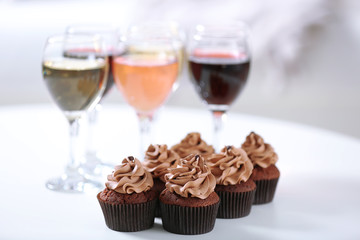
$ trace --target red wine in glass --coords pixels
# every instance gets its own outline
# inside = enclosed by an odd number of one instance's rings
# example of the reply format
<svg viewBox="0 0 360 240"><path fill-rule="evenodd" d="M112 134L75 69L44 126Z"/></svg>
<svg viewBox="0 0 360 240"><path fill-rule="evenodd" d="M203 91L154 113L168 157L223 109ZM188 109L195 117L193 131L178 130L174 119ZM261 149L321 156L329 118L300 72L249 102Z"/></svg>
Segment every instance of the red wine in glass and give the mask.
<svg viewBox="0 0 360 240"><path fill-rule="evenodd" d="M195 88L200 97L212 108L213 104L215 108L222 109L217 105L221 105L226 108L234 102L241 92L245 85L248 77L250 66L250 59L244 54L239 54L235 55L226 53L210 53L206 54L195 54L189 57L189 67L191 79L195 86Z"/></svg>
<svg viewBox="0 0 360 240"><path fill-rule="evenodd" d="M232 23L222 23L209 25L199 24L193 29L188 42L189 66L190 77L198 94L206 104L211 112L214 123L213 134L213 141L214 148L218 151L223 147L222 142L223 127L226 115L230 105L235 101L243 89L247 81L250 67L250 50L248 44L248 38L249 32L246 23L234 22Z"/></svg>
<svg viewBox="0 0 360 240"><path fill-rule="evenodd" d="M250 66L249 58L244 54L235 56L230 54L203 54L200 56L189 56L189 67L191 78L199 95L209 106L211 109L211 105L223 105L226 107L233 103L241 92L247 80Z"/></svg>

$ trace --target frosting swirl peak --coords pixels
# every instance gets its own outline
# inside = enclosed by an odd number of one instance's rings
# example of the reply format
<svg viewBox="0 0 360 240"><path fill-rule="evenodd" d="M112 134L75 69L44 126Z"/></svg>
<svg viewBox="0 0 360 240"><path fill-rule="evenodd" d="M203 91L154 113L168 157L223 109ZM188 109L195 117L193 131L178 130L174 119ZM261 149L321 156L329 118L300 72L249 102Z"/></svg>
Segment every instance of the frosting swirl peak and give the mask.
<svg viewBox="0 0 360 240"><path fill-rule="evenodd" d="M174 192L183 197L196 197L202 199L206 199L214 190L216 185L216 181L210 170L206 164L202 156L190 154L185 158L180 160L180 164L175 168L170 168L169 173L165 175L166 183L166 187L170 192Z"/></svg>
<svg viewBox="0 0 360 240"><path fill-rule="evenodd" d="M150 190L153 186L153 180L151 174L146 170L144 168L139 160L131 156L130 156L122 160L122 165L117 165L114 170L112 174L108 175L108 180L105 184L107 188L115 191L122 194L130 194L135 192L137 193L144 192Z"/></svg>
<svg viewBox="0 0 360 240"><path fill-rule="evenodd" d="M271 145L264 142L263 138L257 134L253 132L251 132L246 138L245 142L242 145L242 147L245 151L252 162L254 166L257 165L263 168L267 168L271 165L276 163L278 159L278 155L275 152Z"/></svg>
<svg viewBox="0 0 360 240"><path fill-rule="evenodd" d="M194 132L187 134L187 136L178 144L174 145L171 149L178 153L180 157L184 158L190 154L199 154L203 156L207 156L213 153L214 153L214 148L201 139L200 133Z"/></svg>
<svg viewBox="0 0 360 240"><path fill-rule="evenodd" d="M220 185L233 185L240 184L242 181L245 182L249 179L253 169L253 165L244 150L240 148L236 148L233 146L227 146L222 149L221 153L212 155L207 158L206 162L216 179L216 183Z"/></svg>
<svg viewBox="0 0 360 240"><path fill-rule="evenodd" d="M180 157L177 153L172 150L167 148L167 145L150 145L147 150L145 154L145 158L143 164L145 169L151 173L154 178L158 178L164 182L165 182L164 174L168 173L168 168L172 167L176 167L176 166L179 162Z"/></svg>

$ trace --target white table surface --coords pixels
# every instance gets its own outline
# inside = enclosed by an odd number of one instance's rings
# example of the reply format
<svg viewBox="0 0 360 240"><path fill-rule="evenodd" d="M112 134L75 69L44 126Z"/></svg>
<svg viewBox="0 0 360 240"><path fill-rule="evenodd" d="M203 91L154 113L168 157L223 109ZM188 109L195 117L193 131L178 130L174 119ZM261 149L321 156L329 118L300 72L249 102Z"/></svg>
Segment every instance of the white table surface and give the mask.
<svg viewBox="0 0 360 240"><path fill-rule="evenodd" d="M152 229L134 233L122 233L109 230L105 224L100 207L94 194L70 194L54 192L46 189L44 184L47 179L61 173L67 157L67 123L55 105L27 105L29 106L0 107L0 239L182 239L186 238L199 239L304 239L360 239L360 160L359 156L360 140L324 130L292 123L245 115L230 113L225 131L226 144L240 145L252 129L264 137L266 141L273 145L279 156L278 167L282 171L274 201L270 204L253 206L250 215L244 218L227 220L217 219L213 231L207 234L196 236L186 236L171 234L162 229L161 222L157 219ZM122 158L136 153L138 137L136 116L130 108L118 105L105 105L100 120L99 149L105 159L110 162L120 162ZM166 143L171 145L179 141L190 131L199 131L205 140L210 142L211 132L210 115L204 110L192 110L177 108L166 108L159 113L156 129L157 136L153 143Z"/></svg>

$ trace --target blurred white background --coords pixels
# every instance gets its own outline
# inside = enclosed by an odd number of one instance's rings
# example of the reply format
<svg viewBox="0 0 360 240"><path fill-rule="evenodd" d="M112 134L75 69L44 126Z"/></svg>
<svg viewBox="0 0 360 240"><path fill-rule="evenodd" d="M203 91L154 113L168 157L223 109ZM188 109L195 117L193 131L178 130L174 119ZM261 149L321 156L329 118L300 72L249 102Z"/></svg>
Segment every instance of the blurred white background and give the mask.
<svg viewBox="0 0 360 240"><path fill-rule="evenodd" d="M0 105L48 103L51 99L42 81L41 70L41 58L43 46L48 35L64 32L66 26L72 24L98 22L118 24L123 30L132 22L155 20L176 20L186 29L196 23L213 21L244 20L248 22L252 29L253 64L247 86L232 108L230 112L238 112L305 123L340 132L360 138L360 1L352 0L274 0L268 1L252 0L200 0L196 1L184 0L180 1L168 0L136 0L132 1L120 0L107 1L83 0L14 0L0 0ZM167 104L192 108L204 108L185 73L178 90L170 98ZM123 103L120 93L114 88L103 104Z"/></svg>

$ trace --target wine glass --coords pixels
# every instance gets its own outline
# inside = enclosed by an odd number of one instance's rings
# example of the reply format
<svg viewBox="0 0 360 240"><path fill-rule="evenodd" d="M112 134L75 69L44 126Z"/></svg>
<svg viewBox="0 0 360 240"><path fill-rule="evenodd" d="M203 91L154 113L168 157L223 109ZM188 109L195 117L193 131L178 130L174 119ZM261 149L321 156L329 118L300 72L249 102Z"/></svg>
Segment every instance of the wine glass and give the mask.
<svg viewBox="0 0 360 240"><path fill-rule="evenodd" d="M102 24L84 24L80 25L71 25L67 27L66 32L68 35L87 34L95 34L100 35L106 46L104 53L108 58L109 65L109 69L107 83L100 102L92 109L87 113L88 127L87 142L85 152L85 160L82 164L82 168L85 174L86 174L90 177L101 177L113 169L113 165L108 163L104 163L98 151L96 141L98 139L97 132L99 130L98 121L98 116L102 109L102 100L110 91L114 84L111 61L114 56L121 54L121 49L119 49L117 45L118 43L119 29L116 25ZM75 58L77 53L71 53Z"/></svg>
<svg viewBox="0 0 360 240"><path fill-rule="evenodd" d="M63 112L69 123L70 147L70 157L67 165L64 174L57 178L51 179L46 183L46 187L52 190L72 192L86 192L101 188L103 184L93 180L87 179L82 172L81 166L82 158L79 147L79 121L87 110L94 108L99 101L104 91L107 82L108 62L107 57L103 54L104 50L103 42L99 36L86 34L70 35L63 34L54 36L48 38L44 49L42 62L43 78L46 85L54 101ZM75 58L71 53L79 53Z"/></svg>
<svg viewBox="0 0 360 240"><path fill-rule="evenodd" d="M136 111L139 120L140 130L140 154L142 157L146 149L151 142L151 127L155 111L162 106L170 94L172 90L173 85L177 78L179 68L178 67L177 54L171 37L169 37L161 31L156 31L156 29L146 30L133 26L124 36L122 43L125 49L124 54L113 59L113 70L115 83L125 99Z"/></svg>
<svg viewBox="0 0 360 240"><path fill-rule="evenodd" d="M235 100L241 92L244 87L247 80L250 67L250 51L248 41L249 31L245 24L239 23L234 24L202 25L197 25L192 32L189 40L188 53L189 70L191 79L197 92L201 98L207 105L212 114L214 123L213 140L213 145L218 152L222 144L222 136L223 124L229 107Z"/></svg>

